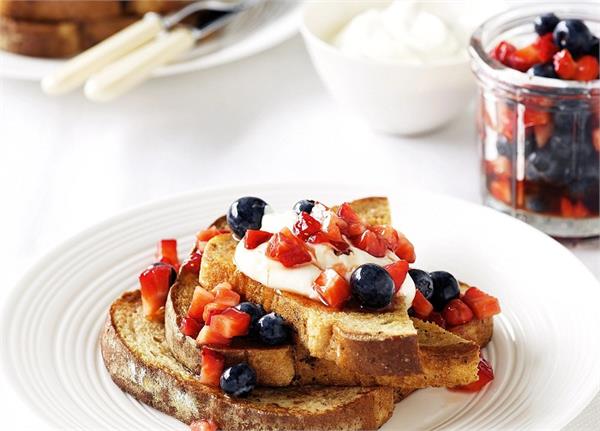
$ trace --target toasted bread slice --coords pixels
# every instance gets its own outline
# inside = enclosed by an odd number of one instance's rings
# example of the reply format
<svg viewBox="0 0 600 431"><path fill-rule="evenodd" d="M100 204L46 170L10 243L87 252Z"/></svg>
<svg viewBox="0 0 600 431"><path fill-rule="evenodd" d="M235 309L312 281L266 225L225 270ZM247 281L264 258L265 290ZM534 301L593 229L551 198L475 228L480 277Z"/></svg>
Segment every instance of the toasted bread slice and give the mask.
<svg viewBox="0 0 600 431"><path fill-rule="evenodd" d="M333 361L311 357L306 349L300 344L271 347L235 340L232 346L216 349L224 355L227 364L234 364L245 360L256 370L259 384L266 386L308 385L312 384L373 386L378 385L413 389L433 386L440 387L448 387L467 384L477 379L477 367L479 360L479 347L472 342L463 339L433 324L414 320L418 335L419 352L424 372L418 374L400 377L369 377L340 368ZM187 313L194 290L198 283L195 277L189 274L181 273L177 282L171 289L166 305L165 320L166 341L175 357L188 368L198 373L201 367L200 350L194 339L181 333L178 328L180 321Z"/></svg>
<svg viewBox="0 0 600 431"><path fill-rule="evenodd" d="M279 314L294 327L299 341L307 348L311 356L334 361L339 367L362 374L377 376L397 376L408 375L422 372L417 343L417 332L408 316L406 307L401 298L397 298L392 310L374 313L351 311L334 311L317 302L302 296L286 292L278 292L251 279L239 271L233 261L234 251L237 243L229 233L212 238L207 244L204 251L200 274L200 283L204 286L211 287L225 280L232 284L233 288L249 300L262 304L265 309Z"/></svg>
<svg viewBox="0 0 600 431"><path fill-rule="evenodd" d="M21 20L0 16L0 49L22 55L52 58L63 58L72 56L94 45L134 22L138 18L125 16L85 23L78 23L69 21L59 22L42 22Z"/></svg>
<svg viewBox="0 0 600 431"><path fill-rule="evenodd" d="M301 429L344 430L377 429L390 418L393 411L395 396L401 397L407 393L401 391L395 392L390 388L338 387L324 387L256 388L248 398L236 399L225 396L220 389L200 384L194 375L173 358L164 340L164 325L159 322L150 322L143 317L139 291L126 293L112 304L101 338L101 348L104 362L113 380L119 387L139 400L188 424L197 419L212 419L224 430L297 430Z"/></svg>
<svg viewBox="0 0 600 431"><path fill-rule="evenodd" d="M299 342L305 346L311 357L332 360L341 368L361 375L380 376L401 376L417 374L423 371L418 351L417 333L407 313L407 308L401 298L396 298L392 310L377 312L335 311L317 302L302 296L286 292L279 293L251 279L237 270L233 260L236 242L229 234L218 236L210 240L205 247L200 275L200 283L205 286L212 286L222 281L229 281L235 289L251 301L261 303L267 310L277 312L295 328ZM390 224L391 220L387 197L370 197L351 202L354 211L368 224Z"/></svg>
<svg viewBox="0 0 600 431"><path fill-rule="evenodd" d="M116 17L122 14L121 2L118 0L0 0L0 16L8 17L19 20L32 21L73 21L82 22L103 20Z"/></svg>
<svg viewBox="0 0 600 431"><path fill-rule="evenodd" d="M148 12L154 12L162 14L172 12L179 9L192 2L188 0L134 0L132 1L127 1L124 5L126 12L138 15L142 15Z"/></svg>

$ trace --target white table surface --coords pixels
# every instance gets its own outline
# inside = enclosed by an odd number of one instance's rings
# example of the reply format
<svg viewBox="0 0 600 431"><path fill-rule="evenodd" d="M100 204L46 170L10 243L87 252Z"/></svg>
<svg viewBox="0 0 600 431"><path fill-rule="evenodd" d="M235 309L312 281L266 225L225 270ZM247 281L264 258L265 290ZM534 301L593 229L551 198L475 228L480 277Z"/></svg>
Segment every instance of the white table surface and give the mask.
<svg viewBox="0 0 600 431"><path fill-rule="evenodd" d="M2 189L2 217L0 225L0 261L5 269L3 287L0 291L0 306L4 303L11 286L37 257L80 230L127 208L184 191L216 186L250 183L316 180L339 182L359 172L360 180L369 183L390 183L405 187L416 187L479 202L478 161L472 107L447 128L426 136L402 138L373 134L360 119L336 105L327 94L312 67L299 36L278 47L249 59L197 73L154 80L113 104L99 105L88 102L79 94L58 98L43 97L37 84L0 79L0 182ZM2 429L47 429L16 396L0 372L0 404ZM600 243L595 241L575 246L572 251L600 278ZM600 422L600 396L566 429L572 430L597 429Z"/></svg>

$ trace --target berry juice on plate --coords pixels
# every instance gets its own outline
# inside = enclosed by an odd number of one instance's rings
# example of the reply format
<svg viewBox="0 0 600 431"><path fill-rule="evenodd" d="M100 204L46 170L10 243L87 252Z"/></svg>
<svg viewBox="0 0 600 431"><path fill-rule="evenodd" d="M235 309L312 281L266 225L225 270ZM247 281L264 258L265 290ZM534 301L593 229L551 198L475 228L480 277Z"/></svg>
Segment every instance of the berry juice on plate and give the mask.
<svg viewBox="0 0 600 431"><path fill-rule="evenodd" d="M477 123L482 155L482 191L486 204L524 220L551 235L559 237L582 238L600 235L599 202L600 198L600 85L598 66L598 37L600 33L600 12L590 4L553 5L553 11L541 10L539 5L514 9L490 19L477 29L473 35L470 48L472 67L479 84Z"/></svg>

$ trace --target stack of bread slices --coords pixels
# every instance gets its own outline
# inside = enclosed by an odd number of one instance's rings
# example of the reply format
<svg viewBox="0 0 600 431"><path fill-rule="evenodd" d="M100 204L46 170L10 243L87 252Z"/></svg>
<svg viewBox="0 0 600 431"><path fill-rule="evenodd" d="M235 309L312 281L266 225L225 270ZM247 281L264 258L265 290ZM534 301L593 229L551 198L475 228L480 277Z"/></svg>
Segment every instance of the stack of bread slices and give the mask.
<svg viewBox="0 0 600 431"><path fill-rule="evenodd" d="M493 326L492 319L472 321L448 331L435 324L410 317L400 299L392 311L374 312L333 311L317 302L294 294L277 292L249 278L237 270L232 258L236 242L230 234L222 234L211 239L204 247L199 275L181 271L167 298L163 320L151 321L144 317L140 291L126 293L112 304L102 336L102 352L106 367L115 383L136 398L188 424L205 420L217 424L221 430L356 430L380 428L392 415L395 404L420 387L452 387L477 381L480 350L491 338ZM293 337L288 345L268 346L250 341L234 343L227 347L210 346L224 358L226 367L245 362L256 372L257 386L248 397L240 398L229 397L219 387L200 384L202 346L180 331L180 322L187 314L196 285L209 289L225 281L245 299L262 305L267 312L275 312L282 316L293 329ZM368 198L351 203L354 210L369 224L391 224L386 198ZM226 228L225 219L221 218L215 223L218 228Z"/></svg>
<svg viewBox="0 0 600 431"><path fill-rule="evenodd" d="M22 55L51 58L63 58L75 55L96 44L141 18L147 12L167 13L177 9L190 2L181 0L130 0L126 1L114 0L0 0L0 49Z"/></svg>

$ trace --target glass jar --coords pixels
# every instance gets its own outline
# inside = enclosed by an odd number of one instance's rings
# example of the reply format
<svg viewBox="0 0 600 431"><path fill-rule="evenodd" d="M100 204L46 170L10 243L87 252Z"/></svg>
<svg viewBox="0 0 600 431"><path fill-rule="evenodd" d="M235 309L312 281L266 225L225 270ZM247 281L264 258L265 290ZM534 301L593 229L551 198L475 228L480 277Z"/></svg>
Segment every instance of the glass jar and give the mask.
<svg viewBox="0 0 600 431"><path fill-rule="evenodd" d="M517 217L556 237L575 238L591 237L600 235L599 203L600 199L600 80L584 82L545 78L529 75L507 67L489 57L489 53L498 42L505 40L519 47L532 42L536 36L533 25L534 18L542 13L553 12L561 19L583 19L596 36L600 36L600 9L589 4L582 3L565 5L531 5L510 10L488 20L474 32L469 49L473 71L478 81L477 125L481 151L482 191L485 204Z"/></svg>

